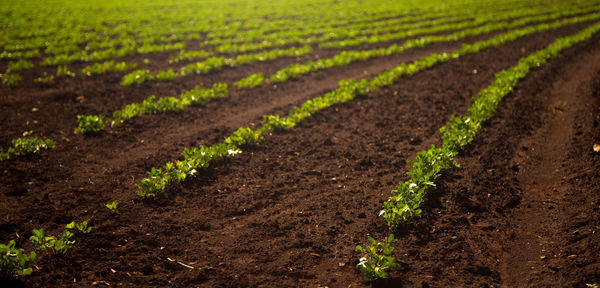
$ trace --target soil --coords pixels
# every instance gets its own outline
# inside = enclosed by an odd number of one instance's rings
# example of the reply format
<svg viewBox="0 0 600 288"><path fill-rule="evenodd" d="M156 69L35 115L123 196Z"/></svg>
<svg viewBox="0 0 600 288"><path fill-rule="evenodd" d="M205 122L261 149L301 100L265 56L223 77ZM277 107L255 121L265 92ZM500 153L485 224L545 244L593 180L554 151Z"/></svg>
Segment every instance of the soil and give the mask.
<svg viewBox="0 0 600 288"><path fill-rule="evenodd" d="M8 284L29 287L336 287L363 287L355 267L360 256L353 247L364 243L368 234L380 239L389 232L378 213L394 186L406 179L407 161L432 144L440 144L438 130L452 114L464 114L477 92L491 84L495 73L516 64L519 58L586 27L586 23L528 36L516 41L456 59L402 79L367 96L323 110L293 129L271 133L257 147L247 147L241 155L214 164L194 179L169 186L163 198L141 202L133 186L152 168L177 158L182 148L219 142L238 127L258 125L263 114L281 114L311 98L335 89L339 80L367 78L407 60L460 47L460 42L442 43L398 55L370 60L306 75L295 81L248 90L231 89L229 97L177 113L144 116L91 137L73 133L77 113L104 114L150 95L174 95L199 84L204 86L223 81L231 83L250 73L270 73L282 67L316 57L287 58L166 82L120 87L120 73L61 80L53 84L0 89L0 143L7 148L10 140L31 129L37 137L51 137L59 142L55 151L0 162L0 244L15 239L19 248L34 249L28 239L32 229L43 228L50 234L59 234L67 222L89 220L94 230L89 234L75 236L76 245L64 255L39 254L33 274ZM372 284L377 287L580 287L600 281L600 194L598 174L600 155L592 150L593 143L600 143L600 35L596 35L533 71L505 99L494 118L487 123L470 146L456 158L462 166L443 175L436 190L427 196L423 217L394 231L398 239L394 255L403 266L389 278ZM153 62L157 69L166 69L168 54L156 54ZM112 214L103 204L117 200L119 213ZM466 39L470 43L486 37Z"/></svg>

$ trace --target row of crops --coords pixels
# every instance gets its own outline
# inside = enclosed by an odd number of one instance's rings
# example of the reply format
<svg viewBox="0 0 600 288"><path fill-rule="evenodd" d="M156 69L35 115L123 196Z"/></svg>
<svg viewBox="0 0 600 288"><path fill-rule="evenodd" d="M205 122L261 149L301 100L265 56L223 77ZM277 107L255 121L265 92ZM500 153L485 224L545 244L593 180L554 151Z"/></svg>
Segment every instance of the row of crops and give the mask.
<svg viewBox="0 0 600 288"><path fill-rule="evenodd" d="M230 93L287 83L319 71L328 71L429 47L441 43L462 43L458 49L426 55L408 63L399 63L366 79L353 78L341 81L336 89L297 104L284 114L264 114L262 123L242 126L216 144L189 146L161 166L150 169L130 190L148 202L162 197L174 183L187 181L204 172L216 161L244 153L249 146L259 146L268 134L284 130L292 134L296 125L329 107L367 96L401 79L443 63L540 33L574 25L586 25L585 29L571 35L556 39L548 46L523 57L511 67L498 72L489 86L479 92L465 114L451 117L439 130L442 144L420 152L408 162L408 179L386 194L389 198L378 213L389 228L390 234L382 242L365 235L368 244L355 247L360 256L357 267L366 282L387 277L390 270L399 267L393 255L395 238L394 234L402 224L421 216L421 205L444 171L460 167L453 159L472 141L484 122L491 118L502 101L530 71L539 67L566 49L589 39L600 31L600 7L595 0L569 1L481 1L465 0L442 3L438 0L418 1L233 1L181 1L174 3L154 0L143 3L108 1L97 2L51 1L41 6L35 1L9 1L0 4L0 67L4 92L18 93L21 87L44 89L61 81L87 81L96 77L112 77L119 80L117 85L148 94L142 101L133 101L108 114L94 113L78 115L71 123L79 137L103 137L103 131L115 129L132 118L169 112L186 113L189 107L198 106L229 97ZM2 239L8 245L0 245L0 277L16 277L32 274L32 266L40 254L45 258L59 257L75 244L73 232L83 235L91 231L93 222L85 220L79 224L71 221L59 235L47 236L42 228L33 230L29 238L38 254L17 248L13 239ZM11 145L0 152L0 160L11 165L13 159L31 154L50 153L60 144L52 139L39 139L26 130L21 138L11 139ZM277 67L272 74L250 73L231 82L221 81L206 82L203 77L260 63L271 63L282 58L295 59L295 63ZM183 77L198 82L190 87L183 87L179 96L155 95L151 89L161 81L179 83ZM98 203L117 215L117 202ZM166 55L157 64L152 57L156 55ZM44 135L56 135L58 131L44 131Z"/></svg>
<svg viewBox="0 0 600 288"><path fill-rule="evenodd" d="M501 21L494 29L505 29L529 24L517 19L537 16L529 22L542 21L559 17L567 9L566 16L588 12L596 8L592 1L580 3L575 7L559 3L520 10L516 9L520 5L527 7L532 3L516 3L508 2L491 11L488 7L480 3L460 9L449 7L427 9L429 5L422 5L417 12L405 12L390 15L390 11L379 11L359 17L345 15L332 19L326 23L310 20L315 11L301 9L299 15L302 19L291 22L281 15L282 20L267 22L238 20L235 24L214 22L191 25L187 15L197 21L202 15L192 16L182 12L176 19L164 20L167 16L156 17L154 21L173 21L173 25L160 22L153 23L145 18L139 19L132 18L130 23L109 24L109 19L97 19L102 25L91 25L92 19L69 19L73 21L85 21L86 25L71 23L55 23L61 27L78 27L73 30L48 31L34 27L28 27L23 23L10 23L12 29L5 29L0 42L3 49L0 60L9 60L3 79L4 85L14 86L23 81L20 72L39 66L55 66L57 70L49 75L47 69L32 81L46 83L64 76L72 76L79 71L72 72L64 65L75 62L96 62L81 69L81 74L86 75L130 70L145 63L117 62L113 60L134 55L144 55L169 51L180 51L171 57L172 62L205 58L205 60L174 69L150 72L142 68L124 76L122 84L140 83L150 79L169 80L179 76L209 72L224 66L233 66L256 61L264 61L287 56L296 56L311 53L310 45L327 49L340 49L399 40L420 35L435 34L466 29ZM287 79L291 71L311 71L305 66L289 68L271 77L276 80ZM151 31L118 31L117 27L142 27ZM373 51L360 53L352 51L353 56L365 58L377 53ZM348 57L342 55L326 62L339 63ZM36 35L27 35L22 29L37 31ZM305 25L298 27L298 23L318 23L313 26ZM178 23L187 23L181 32ZM368 5L368 8L378 10L383 8ZM320 64L309 63L305 65L313 67ZM349 24L346 17L352 17L353 21ZM46 13L66 13L51 10ZM169 33L161 31L170 26ZM235 57L226 56L230 54L242 54ZM155 39L164 33L169 36ZM479 33L490 32L483 28ZM267 49L257 53L247 52ZM237 13L249 13L245 9ZM465 32L464 37L474 33ZM506 13L494 13L498 10Z"/></svg>

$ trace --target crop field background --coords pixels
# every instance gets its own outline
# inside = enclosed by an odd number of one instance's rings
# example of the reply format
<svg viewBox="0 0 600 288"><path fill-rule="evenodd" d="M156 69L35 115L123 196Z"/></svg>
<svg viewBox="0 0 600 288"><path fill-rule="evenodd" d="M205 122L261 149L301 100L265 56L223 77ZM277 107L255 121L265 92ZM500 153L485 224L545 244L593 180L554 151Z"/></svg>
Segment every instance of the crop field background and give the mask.
<svg viewBox="0 0 600 288"><path fill-rule="evenodd" d="M600 1L596 0L457 0L346 0L66 1L2 0L0 8L0 287L598 287L600 280Z"/></svg>

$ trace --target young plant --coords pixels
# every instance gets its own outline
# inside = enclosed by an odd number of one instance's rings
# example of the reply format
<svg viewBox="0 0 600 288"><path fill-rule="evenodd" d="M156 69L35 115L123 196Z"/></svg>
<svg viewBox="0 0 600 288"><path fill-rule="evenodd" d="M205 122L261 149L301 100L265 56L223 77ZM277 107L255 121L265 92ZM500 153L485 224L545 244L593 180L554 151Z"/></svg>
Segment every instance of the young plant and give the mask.
<svg viewBox="0 0 600 288"><path fill-rule="evenodd" d="M21 75L17 74L7 73L5 74L0 74L0 75L2 79L2 85L10 87L15 86L21 83L23 79Z"/></svg>
<svg viewBox="0 0 600 288"><path fill-rule="evenodd" d="M78 224L73 221L72 223L67 224L65 228L68 229L76 230L79 232L83 234L85 234L89 233L92 229L92 227L88 227L88 221L83 221L83 222Z"/></svg>
<svg viewBox="0 0 600 288"><path fill-rule="evenodd" d="M562 50L572 46L576 43L589 38L600 30L600 23L596 23L573 35L557 39L544 49L540 50L520 59L516 65L496 73L492 84L482 90L474 97L474 101L467 111L466 115L459 117L451 116L450 120L440 130L442 141L442 147L431 146L428 150L419 152L414 160L409 162L411 167L407 174L411 179L402 183L392 190L390 198L384 204L384 208L380 214L386 221L389 228L393 230L401 224L421 215L420 206L427 192L435 187L435 180L440 176L442 172L459 165L452 159L470 143L485 121L494 115L497 108L503 97L512 91L519 81L527 75L530 70L540 66L549 59L559 54ZM585 18L574 18L540 26L532 26L502 34L488 40L464 45L456 52L460 55L477 52L484 48L518 38L529 33L546 30L555 26L559 27L565 23L575 22ZM418 66L431 67L434 63L447 60L450 54L440 55L432 54L414 62ZM402 69L402 71L411 70L411 64ZM593 17L598 18L600 14Z"/></svg>
<svg viewBox="0 0 600 288"><path fill-rule="evenodd" d="M169 58L169 63L175 63L186 60L189 60L201 58L205 58L209 57L213 54L204 50L200 50L188 51L181 50L178 54L173 56Z"/></svg>
<svg viewBox="0 0 600 288"><path fill-rule="evenodd" d="M36 259L36 253L32 252L28 255L24 254L24 249L15 249L15 241L10 239L8 245L0 244L0 278L14 278L18 276L27 275L31 274L32 268L27 267Z"/></svg>
<svg viewBox="0 0 600 288"><path fill-rule="evenodd" d="M7 152L0 152L0 161L8 160L10 158L10 154Z"/></svg>
<svg viewBox="0 0 600 288"><path fill-rule="evenodd" d="M262 131L260 130L253 130L250 128L239 128L230 136L224 140L225 143L237 146L246 145L253 145L258 143L263 140Z"/></svg>
<svg viewBox="0 0 600 288"><path fill-rule="evenodd" d="M75 73L72 72L67 69L69 68L65 65L62 65L57 67L56 77L58 78L65 77L75 77Z"/></svg>
<svg viewBox="0 0 600 288"><path fill-rule="evenodd" d="M134 84L140 84L148 80L150 80L154 79L154 75L153 75L147 70L143 69L139 69L125 75L122 79L121 85L124 86L128 86Z"/></svg>
<svg viewBox="0 0 600 288"><path fill-rule="evenodd" d="M44 250L50 248L53 254L64 254L70 248L74 245L75 241L73 240L69 240L74 234L66 229L62 233L57 236L45 236L45 233L43 229L33 229L30 239L36 249Z"/></svg>
<svg viewBox="0 0 600 288"><path fill-rule="evenodd" d="M14 62L9 62L7 68L7 72L17 72L25 70L27 70L33 67L34 65L33 63L27 60L23 59L19 59L18 61Z"/></svg>
<svg viewBox="0 0 600 288"><path fill-rule="evenodd" d="M36 83L48 83L53 81L54 80L54 76L52 75L45 77L39 77L34 79L33 81Z"/></svg>
<svg viewBox="0 0 600 288"><path fill-rule="evenodd" d="M95 63L91 65L85 67L82 71L83 74L90 76L93 74L102 74L108 72L120 72L135 68L137 67L137 63L133 63L121 62L116 63L113 59L102 63Z"/></svg>
<svg viewBox="0 0 600 288"><path fill-rule="evenodd" d="M168 81L172 80L177 77L177 73L173 71L174 70L170 68L167 70L158 72L154 77L159 80L162 81Z"/></svg>
<svg viewBox="0 0 600 288"><path fill-rule="evenodd" d="M262 73L258 73L252 74L234 83L234 84L238 89L247 88L253 88L262 84L264 80Z"/></svg>
<svg viewBox="0 0 600 288"><path fill-rule="evenodd" d="M181 154L184 159L178 161L165 163L162 168L153 168L147 173L148 177L141 180L140 184L135 184L138 196L147 198L160 196L164 191L168 183L172 182L175 180L179 182L184 181L187 177L196 175L199 169L204 169L209 167L211 161L227 157L233 156L242 152L237 146L230 144L219 143L211 146L201 146L191 149L185 149Z"/></svg>
<svg viewBox="0 0 600 288"><path fill-rule="evenodd" d="M168 174L163 174L160 167L159 169L153 168L147 173L148 177L141 180L140 184L135 184L136 189L138 190L137 195L144 198L153 197L151 198L161 195L169 181L171 180Z"/></svg>
<svg viewBox="0 0 600 288"><path fill-rule="evenodd" d="M354 249L358 252L365 253L357 265L357 269L363 274L362 282L367 283L377 279L388 277L387 270L392 269L397 270L401 268L400 264L396 263L394 257L390 256L394 249L393 244L396 241L393 234L390 234L384 243L375 240L370 236L368 236L367 240L370 245L363 247L359 245Z"/></svg>
<svg viewBox="0 0 600 288"><path fill-rule="evenodd" d="M78 126L75 130L75 132L80 133L88 133L101 131L105 128L105 124L104 117L100 115L77 115Z"/></svg>
<svg viewBox="0 0 600 288"><path fill-rule="evenodd" d="M111 212L117 214L119 213L117 208L118 202L115 200L111 202L104 205L111 211Z"/></svg>
<svg viewBox="0 0 600 288"><path fill-rule="evenodd" d="M50 139L43 140L35 137L29 138L20 138L12 140L13 147L8 148L7 152L0 152L0 161L9 159L11 156L17 156L29 154L39 154L42 150L51 149L55 149L56 145L56 142Z"/></svg>
<svg viewBox="0 0 600 288"><path fill-rule="evenodd" d="M52 140L48 139L44 140L38 138L32 137L30 138L19 138L12 141L14 147L9 148L9 152L14 155L35 154L40 154L41 150L50 149L55 149L56 142Z"/></svg>

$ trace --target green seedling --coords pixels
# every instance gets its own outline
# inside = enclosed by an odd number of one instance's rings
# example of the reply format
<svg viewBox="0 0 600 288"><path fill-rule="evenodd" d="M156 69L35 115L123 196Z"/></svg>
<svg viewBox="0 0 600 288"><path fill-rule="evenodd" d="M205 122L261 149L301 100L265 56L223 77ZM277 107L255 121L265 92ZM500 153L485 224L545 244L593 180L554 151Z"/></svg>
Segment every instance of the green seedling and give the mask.
<svg viewBox="0 0 600 288"><path fill-rule="evenodd" d="M0 244L0 279L5 278L14 278L18 276L28 275L32 273L32 268L27 267L36 259L36 253L32 252L28 255L24 254L24 249L15 249L15 241L10 239L8 245Z"/></svg>
<svg viewBox="0 0 600 288"><path fill-rule="evenodd" d="M367 283L377 279L389 277L387 271L391 269L399 270L401 266L396 261L394 257L390 256L394 249L393 244L396 241L393 234L390 234L384 243L375 240L369 235L367 239L369 245L364 247L359 245L354 249L358 252L365 253L363 257L359 259L359 263L357 264L357 268L363 275L362 282Z"/></svg>
<svg viewBox="0 0 600 288"><path fill-rule="evenodd" d="M85 234L89 233L92 229L92 227L88 227L88 221L83 221L83 222L78 224L73 221L72 223L67 224L65 228L68 229L76 230L83 234Z"/></svg>
<svg viewBox="0 0 600 288"><path fill-rule="evenodd" d="M30 239L35 248L40 250L44 250L49 248L53 254L64 254L70 248L74 245L75 241L73 240L69 240L74 234L66 229L62 233L57 236L45 236L45 233L43 229L33 229Z"/></svg>
<svg viewBox="0 0 600 288"><path fill-rule="evenodd" d="M75 132L80 133L88 133L99 132L105 128L105 124L104 117L100 115L78 115L77 118L78 126L75 130Z"/></svg>
<svg viewBox="0 0 600 288"><path fill-rule="evenodd" d="M5 86L12 87L17 85L21 83L23 79L21 75L17 74L9 73L5 73L7 74L0 74L2 80L2 84Z"/></svg>
<svg viewBox="0 0 600 288"><path fill-rule="evenodd" d="M56 77L58 78L65 77L75 77L75 73L72 72L67 69L69 68L65 65L62 65L57 67Z"/></svg>
<svg viewBox="0 0 600 288"><path fill-rule="evenodd" d="M105 204L105 208L106 207L113 213L117 214L119 213L117 208L118 202L115 200L109 203Z"/></svg>
<svg viewBox="0 0 600 288"><path fill-rule="evenodd" d="M14 62L9 62L7 66L7 72L17 72L30 69L30 68L34 67L34 64L31 62L27 60L23 59L19 59L18 61Z"/></svg>
<svg viewBox="0 0 600 288"><path fill-rule="evenodd" d="M262 84L264 80L262 73L258 73L252 74L234 83L234 84L238 89L247 88L253 88Z"/></svg>
<svg viewBox="0 0 600 288"><path fill-rule="evenodd" d="M7 152L0 152L0 161L9 159L13 156L17 156L31 154L39 154L43 150L52 149L56 149L56 142L50 139L43 140L35 137L28 138L20 138L12 140L13 147L8 148Z"/></svg>
<svg viewBox="0 0 600 288"><path fill-rule="evenodd" d="M52 75L45 77L39 77L34 79L33 81L36 83L48 83L53 81L54 80L54 76Z"/></svg>

